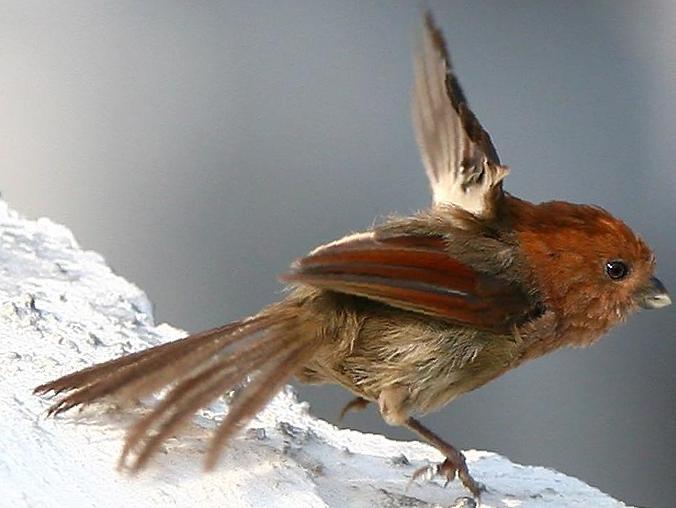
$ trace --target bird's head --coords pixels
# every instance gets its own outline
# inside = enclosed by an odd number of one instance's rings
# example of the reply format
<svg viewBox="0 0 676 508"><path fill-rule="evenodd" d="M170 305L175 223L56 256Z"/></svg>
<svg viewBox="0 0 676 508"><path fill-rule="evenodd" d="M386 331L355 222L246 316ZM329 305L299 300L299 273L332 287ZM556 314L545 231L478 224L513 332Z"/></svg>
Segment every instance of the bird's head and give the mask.
<svg viewBox="0 0 676 508"><path fill-rule="evenodd" d="M526 208L520 212L519 239L545 303L563 316L575 327L600 332L621 321L637 308L655 309L669 305L671 300L665 287L655 276L655 257L648 245L623 222L599 207L559 202L548 202Z"/></svg>

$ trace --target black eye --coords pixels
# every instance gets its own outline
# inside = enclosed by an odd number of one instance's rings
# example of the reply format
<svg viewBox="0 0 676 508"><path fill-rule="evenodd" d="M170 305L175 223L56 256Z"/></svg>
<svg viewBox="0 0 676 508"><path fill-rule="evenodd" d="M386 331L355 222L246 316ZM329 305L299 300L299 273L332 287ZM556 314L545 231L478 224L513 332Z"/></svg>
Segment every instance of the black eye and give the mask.
<svg viewBox="0 0 676 508"><path fill-rule="evenodd" d="M622 261L616 260L614 261L610 261L606 263L606 272L609 277L614 280L620 280L626 277L629 271L628 266Z"/></svg>

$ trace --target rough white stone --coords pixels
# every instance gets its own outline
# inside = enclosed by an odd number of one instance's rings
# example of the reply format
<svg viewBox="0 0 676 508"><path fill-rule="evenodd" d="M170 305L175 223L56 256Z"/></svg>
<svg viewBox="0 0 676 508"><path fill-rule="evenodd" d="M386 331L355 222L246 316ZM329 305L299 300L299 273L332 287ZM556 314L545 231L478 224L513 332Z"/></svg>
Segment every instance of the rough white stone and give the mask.
<svg viewBox="0 0 676 508"><path fill-rule="evenodd" d="M0 201L0 389L0 506L93 507L213 506L242 507L381 507L474 506L464 489L455 481L445 489L441 480L425 481L406 487L415 468L442 459L435 450L418 442L396 442L380 436L339 429L308 414L307 405L297 402L290 388L280 394L224 454L216 472L202 474L201 462L207 435L225 408L222 402L196 416L194 426L179 439L172 439L149 469L135 477L115 470L125 428L132 417L99 410L72 411L52 420L43 416L50 400L32 395L33 386L95 362L182 336L182 332L168 325L154 326L150 303L141 290L112 272L99 254L81 249L68 229L45 219L25 220ZM543 507L617 508L626 506L578 480L546 468L517 465L494 453L471 450L465 453L474 476L489 487L481 506L534 508Z"/></svg>

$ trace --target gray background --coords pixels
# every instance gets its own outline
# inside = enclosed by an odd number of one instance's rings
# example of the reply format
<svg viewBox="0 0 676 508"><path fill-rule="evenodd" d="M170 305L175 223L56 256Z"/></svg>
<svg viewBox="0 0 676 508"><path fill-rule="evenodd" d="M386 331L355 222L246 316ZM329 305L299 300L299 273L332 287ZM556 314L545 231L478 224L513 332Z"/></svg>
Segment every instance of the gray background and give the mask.
<svg viewBox="0 0 676 508"><path fill-rule="evenodd" d="M156 317L195 332L251 313L281 295L276 277L292 260L317 244L369 226L373 219L393 211L404 213L426 206L430 198L409 122L410 48L421 10L415 2L306 1L300 2L124 2L0 2L0 187L5 199L28 216L48 216L71 227L83 245L103 253L116 270L145 289L156 305ZM493 137L503 160L514 168L506 187L515 194L536 201L556 198L600 204L616 213L643 234L657 252L660 278L676 289L675 183L676 88L676 5L672 2L483 2L431 3L447 37L460 76L477 113ZM676 315L673 309L639 314L589 350L563 350L527 365L424 420L458 446L495 450L519 462L547 465L579 477L632 504L668 507L675 497ZM338 388L301 389L316 414L333 421L348 395ZM385 427L372 409L346 419L345 425L407 439L407 432Z"/></svg>

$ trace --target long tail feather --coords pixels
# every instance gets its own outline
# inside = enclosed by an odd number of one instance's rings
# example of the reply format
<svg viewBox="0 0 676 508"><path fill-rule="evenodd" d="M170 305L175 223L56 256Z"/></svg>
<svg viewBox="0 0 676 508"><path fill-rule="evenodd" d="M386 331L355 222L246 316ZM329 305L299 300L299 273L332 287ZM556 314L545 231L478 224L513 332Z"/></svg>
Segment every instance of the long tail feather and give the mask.
<svg viewBox="0 0 676 508"><path fill-rule="evenodd" d="M233 342L265 328L270 320L262 316L243 322L235 323L167 344L155 347L132 355L136 357L132 363L118 367L115 360L91 367L38 387L36 391L45 392L53 389L57 391L74 391L54 404L48 411L48 415L58 414L79 405L85 405L109 395L127 395L118 397L119 402L126 402L131 394L137 400L147 395L159 387L176 380L196 367L203 366L210 356L216 354ZM146 384L144 392L140 388L140 384Z"/></svg>
<svg viewBox="0 0 676 508"><path fill-rule="evenodd" d="M231 407L226 417L219 427L213 438L204 464L208 470L213 469L218 458L219 454L230 438L240 430L256 415L281 388L287 380L291 376L302 366L312 353L312 349L301 343L285 351L283 356L273 359L255 379L249 387Z"/></svg>
<svg viewBox="0 0 676 508"><path fill-rule="evenodd" d="M116 373L123 369L146 362L153 358L165 358L176 354L183 350L188 350L202 342L222 335L226 335L238 327L245 326L260 318L255 317L245 321L233 323L151 348L127 355L86 368L41 385L34 389L34 393L44 393L51 391L57 393L83 387L94 382L99 381L110 373Z"/></svg>
<svg viewBox="0 0 676 508"><path fill-rule="evenodd" d="M240 351L244 351L250 348L257 348L272 341L270 330L283 323L293 321L296 316L274 316L251 323L242 328L238 328L210 344L190 352L183 357L172 360L169 368L159 369L151 375L145 375L119 391L119 398L123 400L138 398L139 393L144 396L170 384L175 383L188 375L192 375L207 368L215 362L221 361L224 356L236 359Z"/></svg>
<svg viewBox="0 0 676 508"><path fill-rule="evenodd" d="M301 320L296 306L278 304L251 318L106 362L63 377L37 387L34 392L69 392L48 410L49 415L60 413L78 405L87 405L109 395L122 402L139 399L170 385L164 397L139 421L129 430L120 459L120 466L135 470L143 468L165 440L189 422L195 412L251 377L252 381L239 394L213 439L207 459L207 466L212 467L220 450L232 435L249 421L305 363L314 350L312 333L300 334Z"/></svg>
<svg viewBox="0 0 676 508"><path fill-rule="evenodd" d="M269 340L258 342L243 352L230 355L206 370L184 380L173 388L153 411L133 426L127 436L120 460L120 465L135 470L141 469L163 441L178 430L181 425L187 422L197 409L206 405L222 394L229 391L236 385L245 380L246 376L272 357L279 348L276 343L281 337L272 334ZM130 464L126 464L128 456L135 451L137 456ZM155 427L155 433L151 432Z"/></svg>

